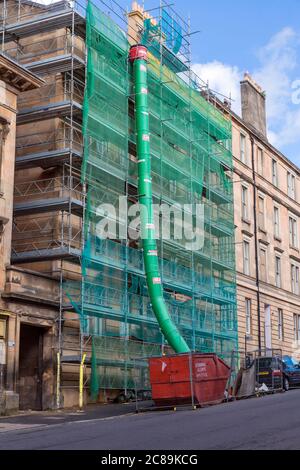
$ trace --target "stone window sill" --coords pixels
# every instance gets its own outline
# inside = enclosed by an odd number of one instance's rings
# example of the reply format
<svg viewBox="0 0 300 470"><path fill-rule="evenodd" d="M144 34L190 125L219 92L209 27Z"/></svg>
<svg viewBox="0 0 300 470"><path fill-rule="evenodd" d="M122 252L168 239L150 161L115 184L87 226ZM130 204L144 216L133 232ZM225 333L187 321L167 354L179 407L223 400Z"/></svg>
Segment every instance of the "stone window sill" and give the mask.
<svg viewBox="0 0 300 470"><path fill-rule="evenodd" d="M242 217L242 222L248 225L249 226L251 226L251 221L247 219L243 218Z"/></svg>

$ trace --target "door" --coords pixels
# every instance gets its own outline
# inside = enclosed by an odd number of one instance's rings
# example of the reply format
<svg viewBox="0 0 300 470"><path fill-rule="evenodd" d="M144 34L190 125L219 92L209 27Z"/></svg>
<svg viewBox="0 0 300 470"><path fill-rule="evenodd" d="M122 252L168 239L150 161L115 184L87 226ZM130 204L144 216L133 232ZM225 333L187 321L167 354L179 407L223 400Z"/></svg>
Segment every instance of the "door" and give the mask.
<svg viewBox="0 0 300 470"><path fill-rule="evenodd" d="M272 328L271 313L271 309L270 305L265 305L265 348L268 349L272 349Z"/></svg>
<svg viewBox="0 0 300 470"><path fill-rule="evenodd" d="M20 335L19 375L19 388L20 410L42 410L42 389L43 355L43 329L29 325L21 324Z"/></svg>

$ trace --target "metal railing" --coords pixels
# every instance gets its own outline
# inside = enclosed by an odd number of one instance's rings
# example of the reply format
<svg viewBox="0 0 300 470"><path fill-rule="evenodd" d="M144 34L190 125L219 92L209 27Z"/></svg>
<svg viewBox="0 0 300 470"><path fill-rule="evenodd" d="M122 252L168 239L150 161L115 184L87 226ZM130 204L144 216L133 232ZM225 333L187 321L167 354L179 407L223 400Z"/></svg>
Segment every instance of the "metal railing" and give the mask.
<svg viewBox="0 0 300 470"><path fill-rule="evenodd" d="M64 77L54 78L54 80L35 90L22 93L22 94L18 100L18 111L29 108L31 109L35 107L48 105L71 100L80 104L83 102L84 94L84 83L77 79L72 78L70 73L66 73Z"/></svg>
<svg viewBox="0 0 300 470"><path fill-rule="evenodd" d="M73 45L71 34L67 33L58 37L56 35L40 41L36 39L34 42L27 42L23 44L14 45L8 44L5 50L5 54L24 65L42 60L45 60L54 57L71 54L85 60L85 46L84 42L80 37L76 37L76 41Z"/></svg>
<svg viewBox="0 0 300 470"><path fill-rule="evenodd" d="M36 4L33 2L25 2L22 0L17 0L9 3L5 0L4 0L0 12L2 19L4 19L6 24L13 24L44 15L52 13L74 10L82 16L85 17L86 0L77 1L79 0L48 0L47 4L41 4L43 3Z"/></svg>
<svg viewBox="0 0 300 470"><path fill-rule="evenodd" d="M83 254L88 259L89 257L98 259L100 263L105 261L112 264L119 264L124 267L125 260L127 260L128 268L135 269L139 271L143 271L143 256L142 251L127 247L109 239L104 240L94 235L90 234L88 241L89 250ZM201 271L197 272L197 265L194 273L190 267L179 264L176 259L172 260L163 259L161 267L162 274L165 279L173 279L182 284L182 282L190 288L193 277L197 287L201 286L205 289L210 289L211 285L211 277L206 277ZM206 246L204 250L210 262L212 257L215 262L221 262L228 265L228 269L233 269L234 265L234 253L228 247L228 251L222 247L214 247L212 251L210 246ZM203 260L201 260L200 266L203 265ZM219 283L217 288L219 289Z"/></svg>
<svg viewBox="0 0 300 470"><path fill-rule="evenodd" d="M67 122L60 120L53 130L53 122L49 122L49 128L45 131L32 132L28 133L27 131L27 127L22 126L18 126L16 144L16 157L24 156L25 155L52 151L64 149L74 149L81 153L83 149L83 140L82 131L79 126L72 126Z"/></svg>
<svg viewBox="0 0 300 470"><path fill-rule="evenodd" d="M56 250L62 249L67 252L73 250L75 250L81 253L82 239L82 224L78 217L63 213L56 213L53 215L29 217L16 217L13 223L12 248L12 254L16 259L24 254L29 252L33 254L37 257L41 256L50 255Z"/></svg>
<svg viewBox="0 0 300 470"><path fill-rule="evenodd" d="M83 198L81 181L78 177L72 176L61 176L48 179L42 179L25 182L16 183L14 187L14 194L15 202L19 202L44 199L46 200L52 197L59 198L67 197L75 199L83 202L84 198Z"/></svg>

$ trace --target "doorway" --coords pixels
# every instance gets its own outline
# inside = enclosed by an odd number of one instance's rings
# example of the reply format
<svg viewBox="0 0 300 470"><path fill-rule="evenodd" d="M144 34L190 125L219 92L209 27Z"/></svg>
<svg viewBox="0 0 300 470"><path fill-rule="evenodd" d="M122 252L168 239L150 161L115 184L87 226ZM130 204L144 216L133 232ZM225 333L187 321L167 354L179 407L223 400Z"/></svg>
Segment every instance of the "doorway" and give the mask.
<svg viewBox="0 0 300 470"><path fill-rule="evenodd" d="M20 333L19 373L19 390L20 410L42 410L42 391L43 385L42 381L43 367L43 338L44 330L41 328L25 324L21 324Z"/></svg>

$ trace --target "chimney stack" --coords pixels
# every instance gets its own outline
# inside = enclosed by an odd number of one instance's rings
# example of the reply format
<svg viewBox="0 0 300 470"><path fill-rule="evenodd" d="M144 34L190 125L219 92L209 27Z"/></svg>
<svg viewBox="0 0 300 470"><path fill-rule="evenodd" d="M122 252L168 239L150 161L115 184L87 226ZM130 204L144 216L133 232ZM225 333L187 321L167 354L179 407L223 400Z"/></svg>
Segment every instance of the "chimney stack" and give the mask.
<svg viewBox="0 0 300 470"><path fill-rule="evenodd" d="M249 73L244 73L244 79L241 83L241 95L242 117L246 124L250 125L254 128L261 134L265 137L267 137L266 112L266 97L264 92L260 86L253 80Z"/></svg>

